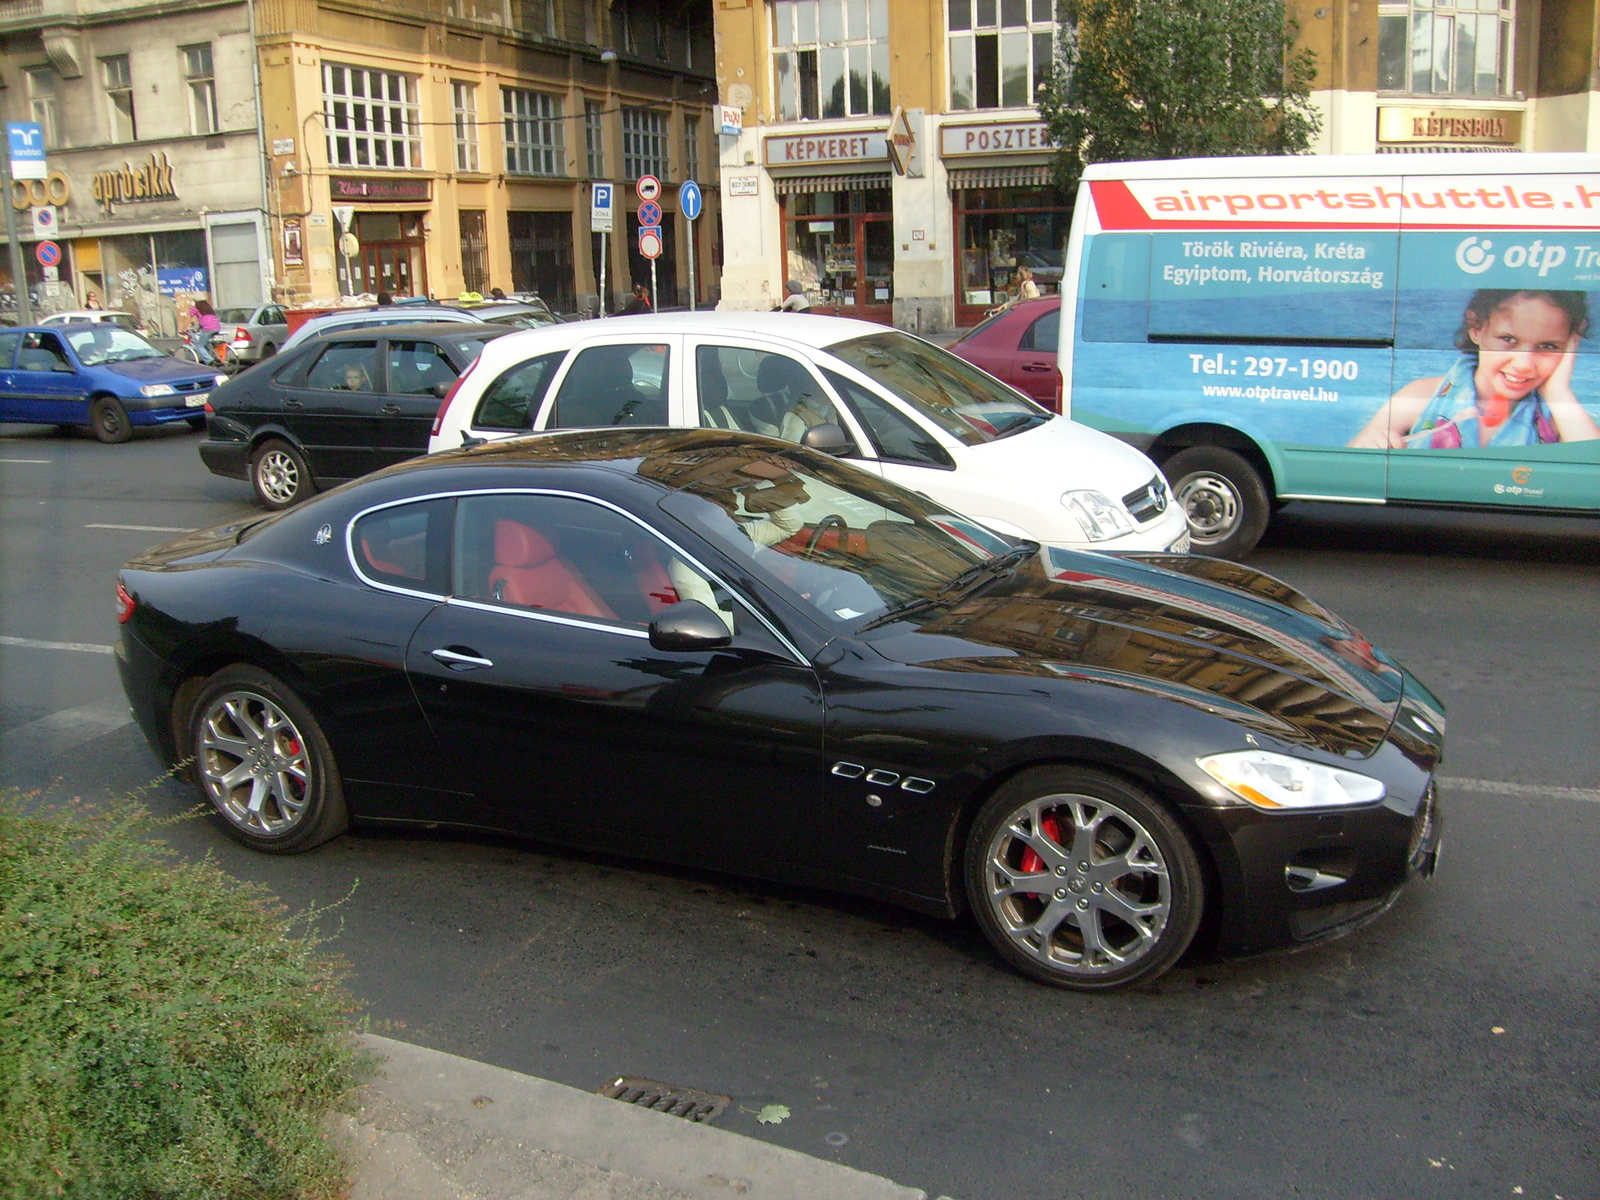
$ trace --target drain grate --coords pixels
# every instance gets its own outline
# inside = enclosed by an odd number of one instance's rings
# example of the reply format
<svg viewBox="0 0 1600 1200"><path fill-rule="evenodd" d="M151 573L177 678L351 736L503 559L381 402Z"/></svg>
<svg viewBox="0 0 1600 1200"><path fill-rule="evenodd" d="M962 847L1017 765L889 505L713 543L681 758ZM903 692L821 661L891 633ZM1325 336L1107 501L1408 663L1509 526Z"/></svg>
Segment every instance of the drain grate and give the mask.
<svg viewBox="0 0 1600 1200"><path fill-rule="evenodd" d="M707 1122L720 1115L731 1102L730 1097L684 1087L676 1087L654 1080L632 1077L620 1077L596 1090L599 1095L699 1123Z"/></svg>

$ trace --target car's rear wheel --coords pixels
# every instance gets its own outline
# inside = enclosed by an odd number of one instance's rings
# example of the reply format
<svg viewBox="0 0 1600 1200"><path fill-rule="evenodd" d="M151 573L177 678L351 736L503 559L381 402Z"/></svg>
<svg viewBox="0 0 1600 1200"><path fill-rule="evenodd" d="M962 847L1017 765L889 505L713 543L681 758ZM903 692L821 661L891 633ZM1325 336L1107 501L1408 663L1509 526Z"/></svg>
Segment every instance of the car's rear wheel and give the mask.
<svg viewBox="0 0 1600 1200"><path fill-rule="evenodd" d="M132 435L132 427L124 407L116 398L103 396L92 402L90 410L91 426L98 441L108 444L126 443Z"/></svg>
<svg viewBox="0 0 1600 1200"><path fill-rule="evenodd" d="M1268 493L1257 470L1240 454L1220 446L1193 446L1175 454L1162 466L1172 491L1189 520L1193 552L1235 559L1252 550L1265 530L1272 509Z"/></svg>
<svg viewBox="0 0 1600 1200"><path fill-rule="evenodd" d="M965 851L965 878L970 903L982 931L1004 959L1025 974L1051 985L1087 991L1105 990L1155 978L1171 967L1188 947L1198 928L1204 903L1204 881L1196 850L1177 819L1157 801L1118 777L1087 768L1051 767L1028 770L1004 784L975 817Z"/></svg>
<svg viewBox="0 0 1600 1200"><path fill-rule="evenodd" d="M251 459L250 478L257 498L268 509L277 510L292 506L314 494L316 487L305 459L298 450L285 441L270 439L257 448Z"/></svg>
<svg viewBox="0 0 1600 1200"><path fill-rule="evenodd" d="M271 358L277 353L277 346L269 342L262 347L260 358L264 360Z"/></svg>
<svg viewBox="0 0 1600 1200"><path fill-rule="evenodd" d="M258 851L287 854L306 851L341 833L349 825L341 779L330 747L314 716L292 690L264 670L242 665L219 670L202 688L192 711L189 748L195 762L194 776L203 800L216 812L229 836Z"/></svg>

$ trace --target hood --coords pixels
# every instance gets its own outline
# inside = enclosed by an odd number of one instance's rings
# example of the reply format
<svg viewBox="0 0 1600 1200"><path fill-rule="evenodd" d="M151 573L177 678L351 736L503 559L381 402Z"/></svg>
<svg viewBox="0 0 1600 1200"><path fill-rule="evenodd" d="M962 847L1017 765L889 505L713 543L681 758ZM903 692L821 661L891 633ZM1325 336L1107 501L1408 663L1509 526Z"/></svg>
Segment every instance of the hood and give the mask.
<svg viewBox="0 0 1600 1200"><path fill-rule="evenodd" d="M1136 690L1242 720L1274 738L1341 754L1367 756L1381 745L1401 700L1405 677L1396 664L1352 628L1281 581L1232 563L1175 556L1117 556L1048 548L1011 577L958 604L888 625L870 644L888 659L940 669L1067 678Z"/></svg>
<svg viewBox="0 0 1600 1200"><path fill-rule="evenodd" d="M160 383L171 384L179 390L196 390L214 386L219 373L216 369L170 357L170 356L101 364L86 369L108 371L131 380L140 385Z"/></svg>
<svg viewBox="0 0 1600 1200"><path fill-rule="evenodd" d="M976 462L982 462L987 469L1011 478L1051 482L1048 487L1058 492L1079 489L1095 489L1115 501L1160 475L1156 465L1141 451L1105 433L1057 415L1042 425L966 449Z"/></svg>

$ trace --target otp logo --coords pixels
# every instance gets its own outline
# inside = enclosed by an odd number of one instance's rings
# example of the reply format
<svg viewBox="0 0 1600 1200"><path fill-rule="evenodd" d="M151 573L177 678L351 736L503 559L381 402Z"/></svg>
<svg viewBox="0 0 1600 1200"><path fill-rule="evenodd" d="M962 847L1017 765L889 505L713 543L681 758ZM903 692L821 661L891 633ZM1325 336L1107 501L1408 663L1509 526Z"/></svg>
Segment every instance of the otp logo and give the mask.
<svg viewBox="0 0 1600 1200"><path fill-rule="evenodd" d="M1531 468L1527 466L1518 466L1512 469L1511 474L1513 479L1516 484L1522 485L1527 483L1531 476Z"/></svg>
<svg viewBox="0 0 1600 1200"><path fill-rule="evenodd" d="M1458 267L1466 273L1479 274L1493 266L1496 256L1488 252L1493 244L1486 239L1481 241L1476 237L1466 237L1456 248L1455 256Z"/></svg>

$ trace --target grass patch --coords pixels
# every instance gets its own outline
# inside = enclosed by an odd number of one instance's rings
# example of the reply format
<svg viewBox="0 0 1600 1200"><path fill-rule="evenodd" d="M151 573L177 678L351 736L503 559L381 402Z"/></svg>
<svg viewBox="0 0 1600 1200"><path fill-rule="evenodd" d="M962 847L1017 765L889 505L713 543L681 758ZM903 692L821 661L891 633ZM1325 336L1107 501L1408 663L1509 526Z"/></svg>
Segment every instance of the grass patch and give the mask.
<svg viewBox="0 0 1600 1200"><path fill-rule="evenodd" d="M344 1173L325 1117L371 1069L353 1039L355 1003L342 986L343 964L324 950L311 913L292 916L266 889L234 880L209 861L189 863L151 839L164 826L132 798L95 811L81 802L39 812L34 798L0 789L0 1198L313 1200L343 1194Z"/></svg>

